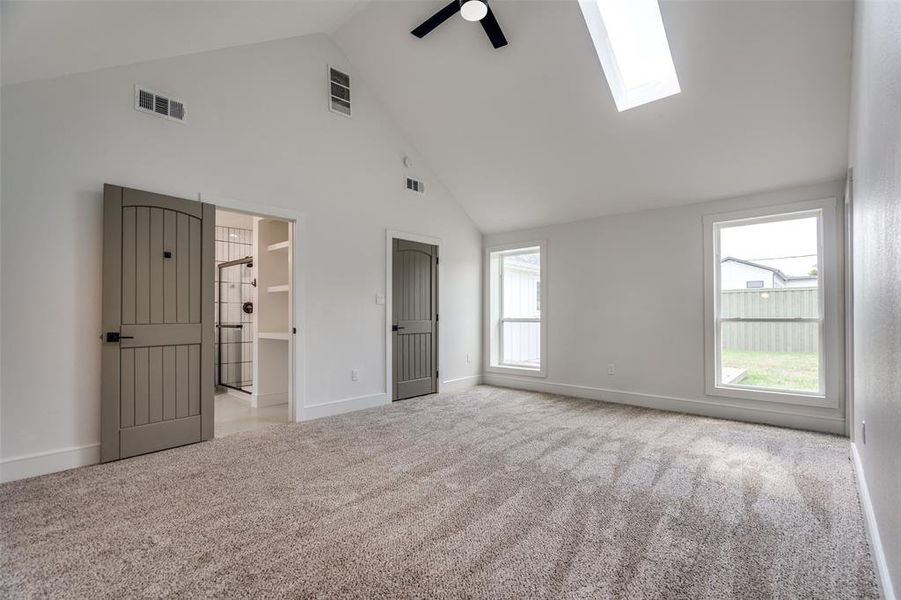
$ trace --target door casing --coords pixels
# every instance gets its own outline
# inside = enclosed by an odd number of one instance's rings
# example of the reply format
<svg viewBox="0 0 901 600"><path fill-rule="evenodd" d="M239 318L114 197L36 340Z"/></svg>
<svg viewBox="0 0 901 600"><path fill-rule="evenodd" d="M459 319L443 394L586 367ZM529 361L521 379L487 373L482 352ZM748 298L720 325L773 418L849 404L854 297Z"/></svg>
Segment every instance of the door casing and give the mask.
<svg viewBox="0 0 901 600"><path fill-rule="evenodd" d="M305 315L301 301L306 290L303 277L307 253L302 251L301 244L306 239L304 232L305 222L303 213L292 209L200 192L199 197L201 201L213 204L217 209L247 214L251 216L282 220L288 223L291 243L290 272L289 283L291 300L290 304L289 325L293 334L289 340L289 422L298 422L312 418L304 404L305 360ZM258 345L254 343L254 364L259 365Z"/></svg>

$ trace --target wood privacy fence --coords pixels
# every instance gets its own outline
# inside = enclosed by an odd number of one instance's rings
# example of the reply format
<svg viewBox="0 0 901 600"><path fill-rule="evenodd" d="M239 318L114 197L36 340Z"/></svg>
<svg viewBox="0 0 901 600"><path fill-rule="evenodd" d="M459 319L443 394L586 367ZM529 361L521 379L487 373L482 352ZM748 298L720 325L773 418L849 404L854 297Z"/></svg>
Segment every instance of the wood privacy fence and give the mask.
<svg viewBox="0 0 901 600"><path fill-rule="evenodd" d="M723 318L736 317L761 319L772 318L815 318L819 317L818 300L818 291L815 286L801 288L753 289L725 290L721 291L720 313ZM819 335L817 322L722 322L722 349L768 352L795 352L812 353L818 351Z"/></svg>

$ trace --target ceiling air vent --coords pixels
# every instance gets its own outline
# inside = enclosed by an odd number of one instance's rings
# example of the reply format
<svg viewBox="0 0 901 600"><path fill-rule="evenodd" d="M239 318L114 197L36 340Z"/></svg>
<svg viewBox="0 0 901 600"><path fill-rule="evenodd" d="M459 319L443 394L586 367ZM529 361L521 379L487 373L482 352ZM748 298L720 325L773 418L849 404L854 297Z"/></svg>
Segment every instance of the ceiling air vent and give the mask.
<svg viewBox="0 0 901 600"><path fill-rule="evenodd" d="M425 186L423 181L407 177L406 180L406 189L417 193L424 194L425 192Z"/></svg>
<svg viewBox="0 0 901 600"><path fill-rule="evenodd" d="M351 117L351 87L349 75L329 66L329 107L331 111L347 117Z"/></svg>
<svg viewBox="0 0 901 600"><path fill-rule="evenodd" d="M186 113L184 103L165 94L163 94L141 86L135 86L135 109L141 112L184 123L186 119Z"/></svg>

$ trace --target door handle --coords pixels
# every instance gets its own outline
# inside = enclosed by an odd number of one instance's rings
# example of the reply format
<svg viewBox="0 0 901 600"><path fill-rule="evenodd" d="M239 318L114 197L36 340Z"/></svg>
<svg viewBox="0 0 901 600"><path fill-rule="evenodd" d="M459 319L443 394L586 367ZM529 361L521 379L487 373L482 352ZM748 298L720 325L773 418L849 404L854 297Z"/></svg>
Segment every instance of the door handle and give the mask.
<svg viewBox="0 0 901 600"><path fill-rule="evenodd" d="M395 325L392 326L392 331L396 331L403 330L406 328L402 326L400 326L395 324Z"/></svg>
<svg viewBox="0 0 901 600"><path fill-rule="evenodd" d="M119 342L124 339L134 339L134 336L129 336L121 335L120 332L112 331L110 332L106 332L105 337L105 341L109 343L114 343Z"/></svg>

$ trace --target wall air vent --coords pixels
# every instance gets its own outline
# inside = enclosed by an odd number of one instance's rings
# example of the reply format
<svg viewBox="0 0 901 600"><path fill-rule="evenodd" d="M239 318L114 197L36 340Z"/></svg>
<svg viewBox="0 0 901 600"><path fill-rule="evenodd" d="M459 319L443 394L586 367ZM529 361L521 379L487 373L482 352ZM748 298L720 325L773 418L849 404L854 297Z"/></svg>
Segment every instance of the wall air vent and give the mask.
<svg viewBox="0 0 901 600"><path fill-rule="evenodd" d="M166 94L163 94L137 84L135 87L135 109L141 112L183 123L186 121L186 110L183 102L173 98Z"/></svg>
<svg viewBox="0 0 901 600"><path fill-rule="evenodd" d="M406 188L407 190L423 194L425 193L425 186L423 181L407 177L406 180Z"/></svg>
<svg viewBox="0 0 901 600"><path fill-rule="evenodd" d="M351 117L351 87L350 76L329 66L328 70L329 76L329 107L331 111L347 117Z"/></svg>

